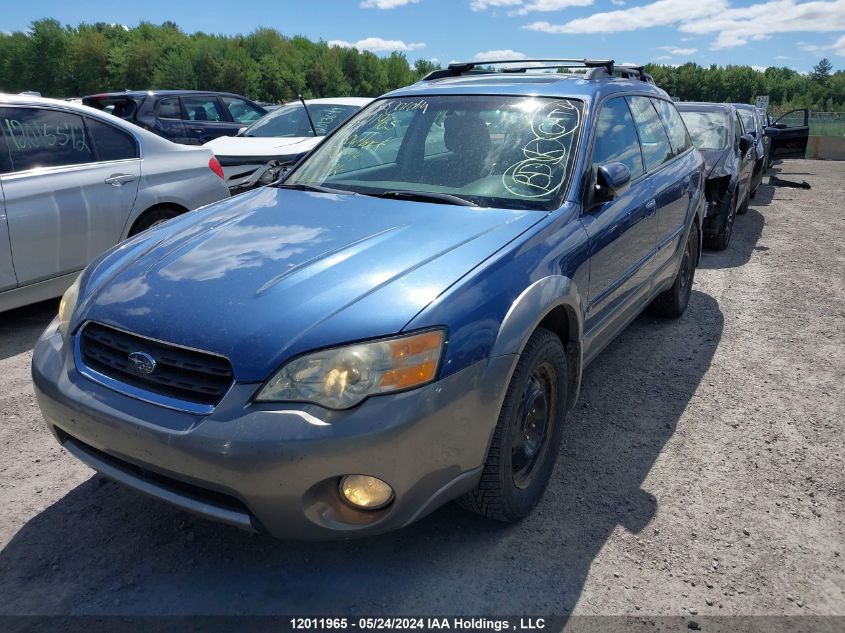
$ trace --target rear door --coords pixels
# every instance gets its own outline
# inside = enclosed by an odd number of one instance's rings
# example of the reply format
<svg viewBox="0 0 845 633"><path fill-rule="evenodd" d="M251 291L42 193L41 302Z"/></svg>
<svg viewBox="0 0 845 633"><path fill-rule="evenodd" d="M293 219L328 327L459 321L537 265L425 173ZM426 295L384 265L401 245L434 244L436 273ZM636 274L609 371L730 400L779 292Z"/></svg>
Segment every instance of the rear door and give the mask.
<svg viewBox="0 0 845 633"><path fill-rule="evenodd" d="M96 256L119 241L136 196L140 173L139 149L134 138L124 131L95 119L81 116L72 110L16 106L0 108L0 124L9 153L12 172L0 176L0 184L4 194L8 232L15 272L20 286L80 270Z"/></svg>
<svg viewBox="0 0 845 633"><path fill-rule="evenodd" d="M798 109L785 113L774 121L773 126L779 130L779 134L773 137L770 150L772 158L804 158L809 138L809 111L805 109Z"/></svg>
<svg viewBox="0 0 845 633"><path fill-rule="evenodd" d="M655 272L668 263L681 244L689 199L690 175L683 161L673 160L677 153L670 140L669 135L651 99L643 96L633 96L628 98L638 131L646 167L648 186L655 198L658 210L656 252L651 272ZM685 140L675 139L679 150L686 151L686 126L681 128Z"/></svg>
<svg viewBox="0 0 845 633"><path fill-rule="evenodd" d="M201 145L221 136L235 136L243 124L232 121L228 113L220 102L216 95L188 95L181 97L183 116L190 144Z"/></svg>
<svg viewBox="0 0 845 633"><path fill-rule="evenodd" d="M178 96L167 96L159 99L154 107L153 132L173 142L183 144L191 144L191 139L187 132L186 124L182 117L182 109L180 100Z"/></svg>

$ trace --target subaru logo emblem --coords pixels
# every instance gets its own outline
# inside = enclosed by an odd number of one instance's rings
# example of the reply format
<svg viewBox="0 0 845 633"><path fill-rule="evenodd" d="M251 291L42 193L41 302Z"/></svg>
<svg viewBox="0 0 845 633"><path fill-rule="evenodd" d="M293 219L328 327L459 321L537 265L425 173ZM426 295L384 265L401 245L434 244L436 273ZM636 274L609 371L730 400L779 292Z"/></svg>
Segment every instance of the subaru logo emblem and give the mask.
<svg viewBox="0 0 845 633"><path fill-rule="evenodd" d="M145 375L151 374L155 371L157 363L152 356L144 352L137 351L129 354L128 359L131 366L138 374Z"/></svg>

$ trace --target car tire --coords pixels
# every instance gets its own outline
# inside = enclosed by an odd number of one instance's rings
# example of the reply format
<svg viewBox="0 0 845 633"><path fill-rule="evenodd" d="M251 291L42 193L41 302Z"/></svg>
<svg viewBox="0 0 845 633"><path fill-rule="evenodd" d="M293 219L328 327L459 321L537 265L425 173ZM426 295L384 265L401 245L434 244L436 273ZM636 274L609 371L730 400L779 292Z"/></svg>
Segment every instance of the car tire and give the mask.
<svg viewBox="0 0 845 633"><path fill-rule="evenodd" d="M543 495L553 470L559 449L565 420L567 396L567 363L564 347L560 339L553 332L539 327L532 335L520 356L507 390L479 482L475 489L457 500L462 507L483 516L505 522L514 522L528 515Z"/></svg>
<svg viewBox="0 0 845 633"><path fill-rule="evenodd" d="M649 306L649 312L657 316L672 318L678 318L683 314L688 304L694 279L696 266L698 258L698 226L693 222L678 271L671 287L656 297Z"/></svg>
<svg viewBox="0 0 845 633"><path fill-rule="evenodd" d="M729 245L732 234L733 227L737 211L737 201L738 191L735 191L732 198L726 217L722 219L721 227L716 235L705 236L704 240L706 247L714 250L725 250Z"/></svg>
<svg viewBox="0 0 845 633"><path fill-rule="evenodd" d="M184 210L176 207L163 205L151 208L144 212L134 223L127 237L131 237L184 213Z"/></svg>

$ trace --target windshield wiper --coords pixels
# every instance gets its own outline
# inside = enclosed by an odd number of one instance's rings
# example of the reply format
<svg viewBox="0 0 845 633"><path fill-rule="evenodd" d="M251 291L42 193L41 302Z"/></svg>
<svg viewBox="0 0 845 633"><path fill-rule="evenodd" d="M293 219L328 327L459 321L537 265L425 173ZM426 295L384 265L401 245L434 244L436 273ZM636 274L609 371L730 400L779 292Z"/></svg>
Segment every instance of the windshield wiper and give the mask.
<svg viewBox="0 0 845 633"><path fill-rule="evenodd" d="M389 198L406 200L410 200L443 204L450 204L460 206L478 207L479 205L467 199L451 194L434 192L395 190L376 193L362 192L365 195L382 198Z"/></svg>
<svg viewBox="0 0 845 633"><path fill-rule="evenodd" d="M292 189L294 190L347 195L358 195L356 192L349 190L338 189L317 185L301 183L297 183L289 184L281 183L275 186L281 188Z"/></svg>

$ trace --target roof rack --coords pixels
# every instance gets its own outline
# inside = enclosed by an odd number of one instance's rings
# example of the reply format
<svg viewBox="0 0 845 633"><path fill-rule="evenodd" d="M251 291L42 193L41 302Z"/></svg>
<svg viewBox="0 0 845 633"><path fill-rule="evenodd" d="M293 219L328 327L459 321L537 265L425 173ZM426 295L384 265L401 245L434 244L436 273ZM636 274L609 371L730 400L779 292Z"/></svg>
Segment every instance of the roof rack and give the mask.
<svg viewBox="0 0 845 633"><path fill-rule="evenodd" d="M487 61L457 62L452 63L445 69L433 71L423 78L423 82L445 78L461 76L467 74L489 74L497 72L506 73L525 73L530 71L547 70L555 70L563 67L582 66L588 70L582 77L589 80L616 77L631 79L639 79L648 83L655 84L653 77L645 71L645 67L641 65L627 64L615 64L614 60L602 59L549 58L543 59L496 60ZM498 70L491 70L487 66L508 65Z"/></svg>
<svg viewBox="0 0 845 633"><path fill-rule="evenodd" d="M547 59L490 60L466 62L453 62L445 69L432 71L422 81L427 81L450 77L457 77L466 74L489 74L491 71L485 69L484 67L508 64L508 68L502 68L501 72L515 73L572 66L582 66L589 69L603 68L608 75L612 75L615 61L607 59L600 60L567 58L551 58Z"/></svg>

